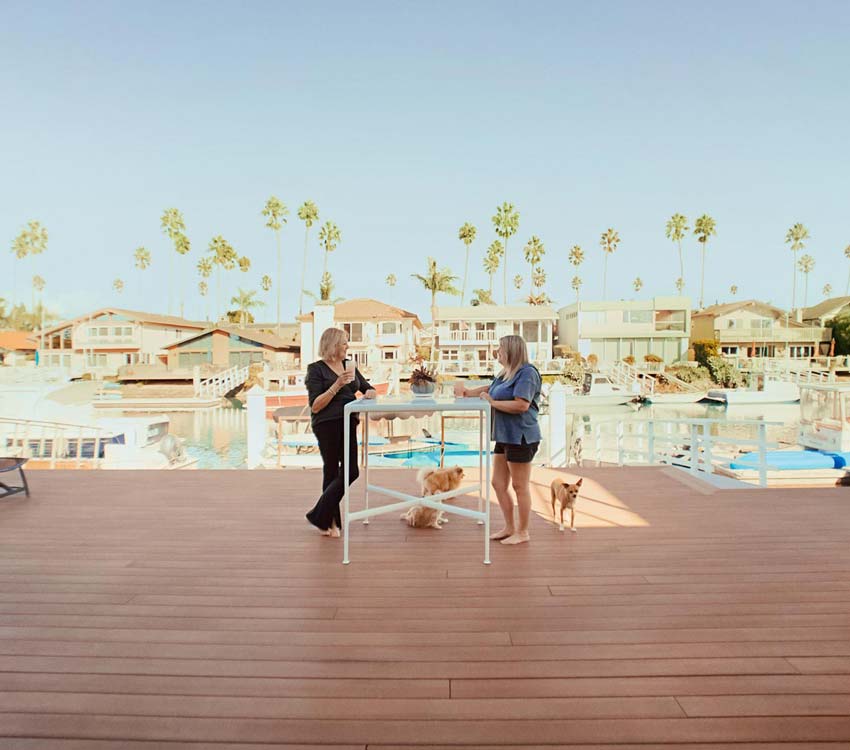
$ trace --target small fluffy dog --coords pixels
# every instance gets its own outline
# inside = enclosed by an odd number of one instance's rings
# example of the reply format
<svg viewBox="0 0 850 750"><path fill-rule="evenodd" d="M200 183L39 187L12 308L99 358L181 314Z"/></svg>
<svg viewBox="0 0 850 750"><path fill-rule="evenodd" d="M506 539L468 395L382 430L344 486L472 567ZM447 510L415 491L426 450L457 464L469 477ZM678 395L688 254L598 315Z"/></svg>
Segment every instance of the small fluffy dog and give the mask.
<svg viewBox="0 0 850 750"><path fill-rule="evenodd" d="M423 469L417 473L417 481L420 486L422 496L433 495L458 489L464 476L463 468L456 466L451 468ZM448 520L442 511L421 505L409 508L401 517L412 528L429 528L441 529L441 525Z"/></svg>
<svg viewBox="0 0 850 750"><path fill-rule="evenodd" d="M560 503L560 531L564 532L564 513L567 507L570 509L570 531L576 532L574 521L575 509L575 503L578 497L580 488L583 481L581 477L575 484L570 484L559 478L555 478L551 483L550 487L553 518L555 518L556 507L556 503Z"/></svg>

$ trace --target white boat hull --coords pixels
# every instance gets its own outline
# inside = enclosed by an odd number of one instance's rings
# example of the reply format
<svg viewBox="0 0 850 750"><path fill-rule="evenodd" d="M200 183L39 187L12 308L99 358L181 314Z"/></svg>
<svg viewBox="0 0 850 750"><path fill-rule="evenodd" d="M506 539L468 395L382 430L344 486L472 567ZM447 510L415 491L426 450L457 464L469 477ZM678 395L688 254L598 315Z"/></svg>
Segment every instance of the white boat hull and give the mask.
<svg viewBox="0 0 850 750"><path fill-rule="evenodd" d="M659 393L653 394L646 399L651 403L657 405L676 404L691 404L696 403L706 398L708 392L703 391L699 392L667 393Z"/></svg>
<svg viewBox="0 0 850 750"><path fill-rule="evenodd" d="M569 408L581 409L598 407L624 405L629 403L634 400L634 396L628 394L616 395L602 395L596 396L592 395L578 395L566 397L566 406Z"/></svg>

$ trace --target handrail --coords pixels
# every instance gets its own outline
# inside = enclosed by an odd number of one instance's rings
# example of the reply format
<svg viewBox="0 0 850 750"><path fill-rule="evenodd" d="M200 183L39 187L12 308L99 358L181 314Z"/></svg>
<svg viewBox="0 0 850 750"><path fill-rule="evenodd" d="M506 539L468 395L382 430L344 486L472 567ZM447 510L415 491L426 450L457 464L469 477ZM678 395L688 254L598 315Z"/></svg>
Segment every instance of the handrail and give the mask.
<svg viewBox="0 0 850 750"><path fill-rule="evenodd" d="M73 460L75 468L79 468L83 461L91 462L95 468L99 467L102 461L100 454L106 440L115 435L111 430L98 426L74 424L17 418L0 417L0 448L3 452L14 451L17 456L50 460L50 468L55 468L57 460ZM83 455L84 451L84 441L92 445L92 454L90 458ZM13 429L2 429L4 425L10 425ZM84 437L84 431L95 434ZM72 452L72 445L77 449Z"/></svg>

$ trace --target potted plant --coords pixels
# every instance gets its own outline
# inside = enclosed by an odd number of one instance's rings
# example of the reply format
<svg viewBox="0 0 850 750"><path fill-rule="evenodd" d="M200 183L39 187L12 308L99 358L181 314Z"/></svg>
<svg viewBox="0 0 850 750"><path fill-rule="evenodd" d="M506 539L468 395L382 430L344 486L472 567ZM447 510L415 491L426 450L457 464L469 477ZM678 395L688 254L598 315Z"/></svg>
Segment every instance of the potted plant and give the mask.
<svg viewBox="0 0 850 750"><path fill-rule="evenodd" d="M410 389L415 396L428 396L433 394L436 388L436 373L428 368L422 360L417 360L417 366L411 371L410 380Z"/></svg>

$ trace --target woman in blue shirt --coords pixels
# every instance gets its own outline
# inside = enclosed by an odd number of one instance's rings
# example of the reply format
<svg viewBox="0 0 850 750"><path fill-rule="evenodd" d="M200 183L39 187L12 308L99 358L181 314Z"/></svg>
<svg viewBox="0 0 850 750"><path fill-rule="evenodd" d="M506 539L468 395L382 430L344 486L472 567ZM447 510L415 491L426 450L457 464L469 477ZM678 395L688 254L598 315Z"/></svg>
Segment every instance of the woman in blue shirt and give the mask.
<svg viewBox="0 0 850 750"><path fill-rule="evenodd" d="M479 396L489 402L493 409L493 437L495 441L492 483L505 521L504 528L492 535L492 539L511 545L528 542L531 505L530 478L533 458L537 451L541 437L538 421L539 402L541 390L541 378L536 368L529 363L525 341L519 335L501 337L495 356L503 368L491 385L475 389L464 389L463 396ZM514 519L514 503L509 487L514 489L519 518Z"/></svg>

